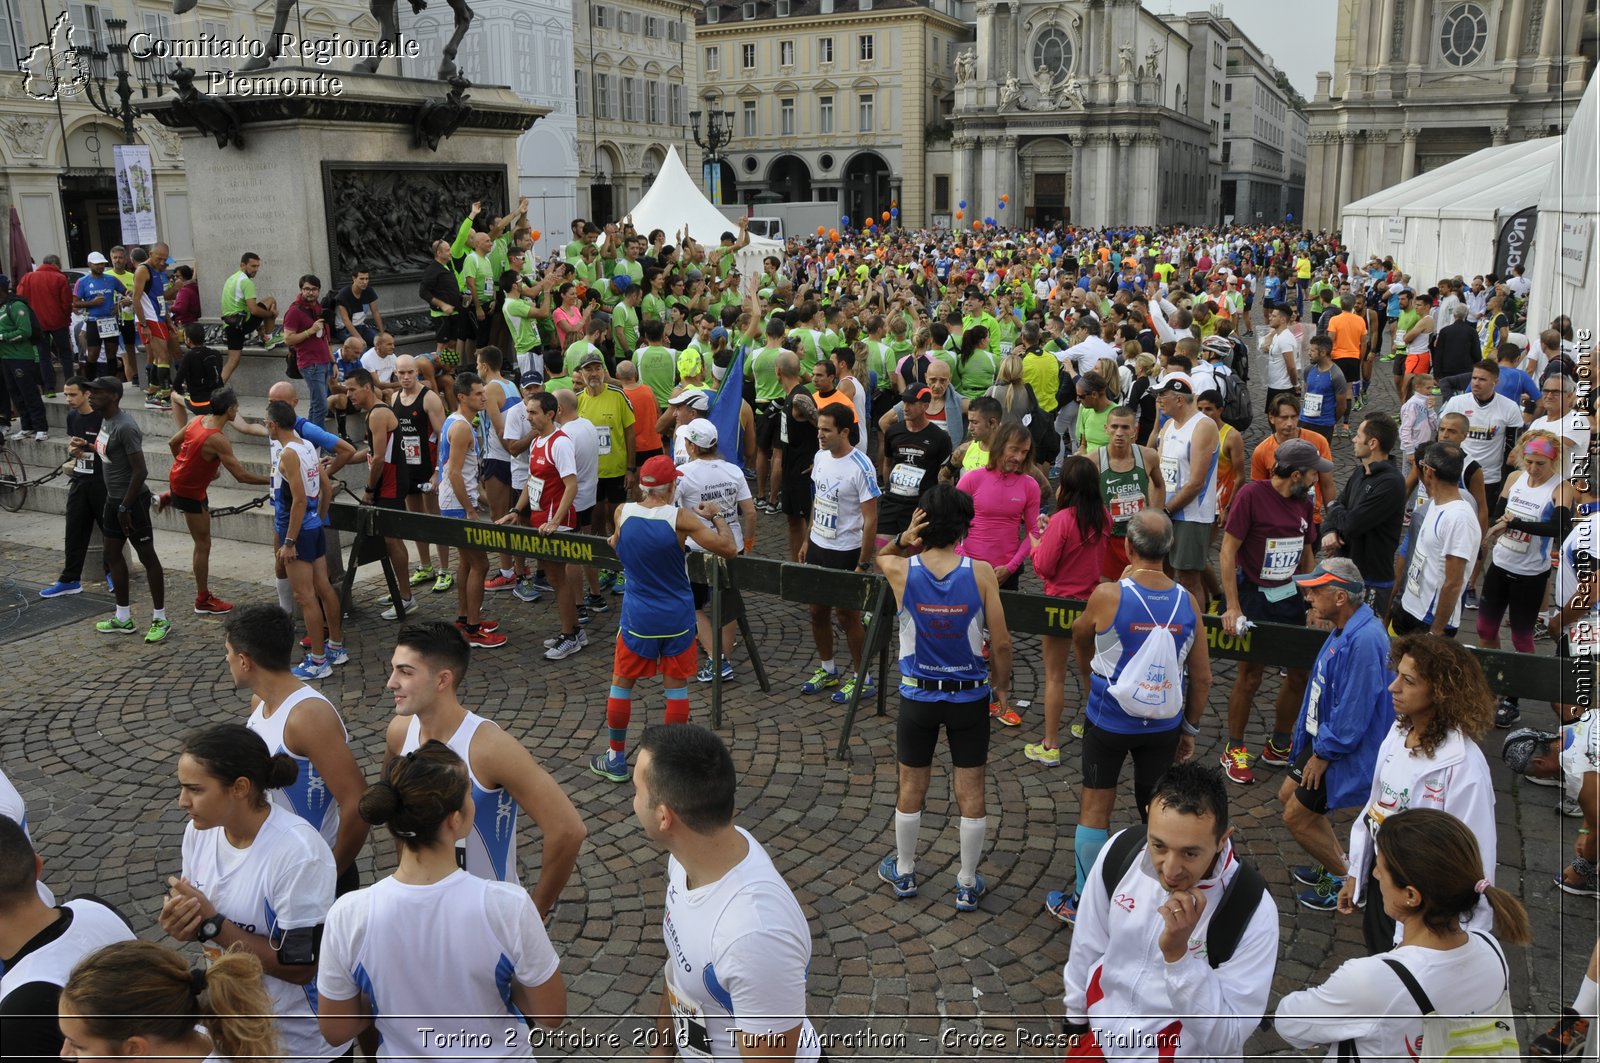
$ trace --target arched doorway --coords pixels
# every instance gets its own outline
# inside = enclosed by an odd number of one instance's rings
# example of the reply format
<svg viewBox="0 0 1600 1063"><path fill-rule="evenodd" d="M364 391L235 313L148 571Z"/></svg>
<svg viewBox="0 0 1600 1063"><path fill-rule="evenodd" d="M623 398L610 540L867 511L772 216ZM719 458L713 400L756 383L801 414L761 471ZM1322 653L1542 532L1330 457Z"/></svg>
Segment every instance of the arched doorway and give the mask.
<svg viewBox="0 0 1600 1063"><path fill-rule="evenodd" d="M1019 152L1021 175L1022 223L1029 228L1051 228L1071 222L1072 148L1066 141L1055 138L1040 138L1027 142Z"/></svg>
<svg viewBox="0 0 1600 1063"><path fill-rule="evenodd" d="M603 145L595 147L594 166L590 184L590 220L601 226L615 220L619 189L615 182L621 167L619 156L608 146Z"/></svg>
<svg viewBox="0 0 1600 1063"><path fill-rule="evenodd" d="M121 132L111 126L92 121L73 129L66 136L65 155L74 165L61 173L58 180L69 264L84 264L91 251L107 252L122 241L122 219L115 176L113 147L122 142Z"/></svg>
<svg viewBox="0 0 1600 1063"><path fill-rule="evenodd" d="M809 167L801 157L790 154L778 156L771 164L768 171L768 185L771 192L779 196L782 201L793 202L804 202L812 200L812 185Z"/></svg>
<svg viewBox="0 0 1600 1063"><path fill-rule="evenodd" d="M889 164L879 155L871 151L863 151L852 157L844 167L841 200L843 206L841 214L850 216L852 226L861 226L866 218L876 218L889 209L891 197Z"/></svg>

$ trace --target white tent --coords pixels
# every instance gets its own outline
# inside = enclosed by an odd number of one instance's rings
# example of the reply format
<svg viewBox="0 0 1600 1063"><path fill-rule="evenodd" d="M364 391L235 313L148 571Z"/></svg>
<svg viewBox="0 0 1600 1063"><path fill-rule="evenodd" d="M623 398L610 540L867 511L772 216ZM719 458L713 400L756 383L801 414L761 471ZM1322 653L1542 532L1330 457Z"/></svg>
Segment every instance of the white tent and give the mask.
<svg viewBox="0 0 1600 1063"><path fill-rule="evenodd" d="M1531 266L1527 272L1532 281L1528 318L1530 333L1537 333L1558 315L1570 315L1575 328L1593 331L1597 326L1597 302L1600 296L1596 281L1595 250L1596 215L1600 208L1600 166L1597 162L1597 127L1600 123L1600 101L1597 97L1597 78L1592 77L1566 134L1558 164L1551 169L1541 195Z"/></svg>
<svg viewBox="0 0 1600 1063"><path fill-rule="evenodd" d="M1444 277L1492 272L1495 266L1496 248L1503 224L1514 215L1537 205L1552 171L1559 167L1563 138L1553 137L1487 148L1347 205L1342 213L1341 226L1353 270L1362 266L1372 257L1393 257L1401 271L1411 276L1414 287L1425 289Z"/></svg>
<svg viewBox="0 0 1600 1063"><path fill-rule="evenodd" d="M719 246L721 234L735 227L704 195L687 172L674 146L670 148L650 188L628 214L636 232L645 233L658 228L667 233L668 242L675 242L686 225L692 239L708 249ZM751 236L750 244L737 255L738 268L748 285L760 274L760 261L763 256L781 251L781 243Z"/></svg>

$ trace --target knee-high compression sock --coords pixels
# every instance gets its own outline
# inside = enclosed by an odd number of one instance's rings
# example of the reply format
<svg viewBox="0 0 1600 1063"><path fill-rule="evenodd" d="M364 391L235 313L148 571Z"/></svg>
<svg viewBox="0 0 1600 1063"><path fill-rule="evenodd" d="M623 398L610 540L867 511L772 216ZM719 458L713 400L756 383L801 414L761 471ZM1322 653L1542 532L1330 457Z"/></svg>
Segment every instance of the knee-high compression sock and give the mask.
<svg viewBox="0 0 1600 1063"><path fill-rule="evenodd" d="M1596 1013L1597 1007L1600 1003L1600 989L1595 980L1591 979L1586 976L1574 1000L1573 1009L1586 1018L1593 1017Z"/></svg>
<svg viewBox="0 0 1600 1063"><path fill-rule="evenodd" d="M294 615L294 599L290 581L286 578L276 580L276 588L278 604L292 619Z"/></svg>
<svg viewBox="0 0 1600 1063"><path fill-rule="evenodd" d="M610 689L607 704L608 747L615 756L622 756L625 750L626 736L631 716L632 689L613 685Z"/></svg>
<svg viewBox="0 0 1600 1063"><path fill-rule="evenodd" d="M987 817L970 818L962 817L959 822L959 855L958 884L969 887L975 885L977 867L984 845L987 827Z"/></svg>
<svg viewBox="0 0 1600 1063"><path fill-rule="evenodd" d="M666 705L664 722L668 724L678 724L687 723L689 719L689 712L688 689L686 685L678 688L666 688L665 693Z"/></svg>
<svg viewBox="0 0 1600 1063"><path fill-rule="evenodd" d="M916 848L920 830L921 812L905 813L897 810L895 814L895 831L897 872L902 875L914 873Z"/></svg>
<svg viewBox="0 0 1600 1063"><path fill-rule="evenodd" d="M1109 830L1102 828L1089 828L1080 824L1075 828L1074 841L1074 848L1076 871L1075 894L1081 898L1090 874L1101 850L1109 839Z"/></svg>

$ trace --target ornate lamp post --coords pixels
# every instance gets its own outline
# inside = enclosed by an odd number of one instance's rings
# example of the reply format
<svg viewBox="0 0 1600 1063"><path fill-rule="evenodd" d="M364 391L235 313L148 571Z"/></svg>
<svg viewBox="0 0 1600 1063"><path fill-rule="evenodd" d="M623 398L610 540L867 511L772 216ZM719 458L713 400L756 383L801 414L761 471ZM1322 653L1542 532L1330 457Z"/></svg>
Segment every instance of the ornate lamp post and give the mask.
<svg viewBox="0 0 1600 1063"><path fill-rule="evenodd" d="M168 82L155 56L136 59L137 74L131 73L128 67L130 51L126 36L127 20L113 18L105 21L108 39L105 51L89 45L78 45L76 51L82 66L90 75L84 92L92 106L101 113L120 122L126 144L136 143L135 122L139 112L133 101L135 93L133 78L137 77L139 99L146 100L162 96ZM114 79L114 84L108 84L108 76Z"/></svg>
<svg viewBox="0 0 1600 1063"><path fill-rule="evenodd" d="M693 139L706 153L703 172L703 179L708 196L713 204L721 206L722 202L721 181L721 151L732 140L734 112L719 109L720 97L714 90L705 94L706 111L690 110L689 115ZM705 117L705 127L702 135L701 123L702 113Z"/></svg>

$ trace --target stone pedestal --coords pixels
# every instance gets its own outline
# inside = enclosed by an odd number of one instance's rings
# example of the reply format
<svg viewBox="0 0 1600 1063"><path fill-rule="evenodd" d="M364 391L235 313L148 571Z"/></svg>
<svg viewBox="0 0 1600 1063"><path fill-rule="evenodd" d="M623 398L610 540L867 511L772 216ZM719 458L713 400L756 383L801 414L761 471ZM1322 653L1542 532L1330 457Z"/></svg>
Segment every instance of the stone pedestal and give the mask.
<svg viewBox="0 0 1600 1063"><path fill-rule="evenodd" d="M244 147L218 147L215 138L191 125L170 96L144 108L182 136L195 260L207 320L216 320L222 282L237 269L242 252L261 255L258 292L276 297L281 309L294 299L300 274L317 274L326 289L348 284L348 267L356 260L369 267L387 328L403 333L422 305L415 288L432 238L451 239L475 196L483 196L483 219L505 214L516 198L518 137L546 111L527 104L505 87L473 85L467 89L467 113L457 130L432 149L415 145L414 124L426 101L443 102L451 87L443 82L317 69L273 68L265 73L280 87L295 79L337 79L339 91L315 95L221 95L239 117ZM381 190L362 196L363 210L350 209L354 185Z"/></svg>

